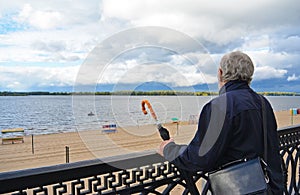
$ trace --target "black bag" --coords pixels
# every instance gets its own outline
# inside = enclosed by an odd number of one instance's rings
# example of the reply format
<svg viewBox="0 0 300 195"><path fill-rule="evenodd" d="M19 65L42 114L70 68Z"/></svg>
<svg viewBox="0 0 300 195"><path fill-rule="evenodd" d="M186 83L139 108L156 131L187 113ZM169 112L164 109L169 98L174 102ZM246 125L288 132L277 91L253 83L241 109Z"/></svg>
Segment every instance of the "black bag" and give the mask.
<svg viewBox="0 0 300 195"><path fill-rule="evenodd" d="M215 195L241 195L252 194L263 193L267 191L267 184L265 179L265 175L262 167L260 158L257 158L246 161L237 163L237 164L224 166L221 170L213 172L209 174L209 180L211 187L212 193Z"/></svg>
<svg viewBox="0 0 300 195"><path fill-rule="evenodd" d="M264 137L264 160L258 157L254 159L246 161L247 160L239 160L228 164L222 167L218 170L208 174L211 190L214 195L238 195L255 194L266 193L268 188L267 161L267 135L265 109L265 104L264 99L260 96L262 104L263 133ZM264 167L261 167L263 163Z"/></svg>

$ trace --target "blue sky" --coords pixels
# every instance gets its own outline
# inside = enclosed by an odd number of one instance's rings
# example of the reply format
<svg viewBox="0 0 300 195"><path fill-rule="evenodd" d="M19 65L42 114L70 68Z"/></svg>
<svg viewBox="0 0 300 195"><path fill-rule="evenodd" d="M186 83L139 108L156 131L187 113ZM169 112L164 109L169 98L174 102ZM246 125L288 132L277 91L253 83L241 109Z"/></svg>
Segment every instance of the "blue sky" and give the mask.
<svg viewBox="0 0 300 195"><path fill-rule="evenodd" d="M183 57L188 55L190 59L198 58L203 54L195 49L184 54L172 53L172 45L181 44L180 40L172 39L168 40L170 48L149 47L137 48L123 52L111 59L110 63L105 65L105 75L98 75L99 79L93 83L79 83L83 85L97 85L98 90L117 89L120 85L123 89L141 86L145 83L157 82L174 89L185 89L193 86L216 85L217 81L216 76L217 66L222 55L233 50L241 50L248 54L253 59L255 66L255 72L252 85L257 91L291 91L300 92L300 8L298 0L275 1L271 0L236 1L183 0L90 0L84 1L56 0L44 1L0 0L0 91L72 91L74 85L78 84L78 75L80 69L96 46L119 33L130 29L150 26L167 28L184 34L192 38L204 47L211 60L215 65L202 66L200 70L195 70L195 64ZM136 34L137 37L145 35Z"/></svg>

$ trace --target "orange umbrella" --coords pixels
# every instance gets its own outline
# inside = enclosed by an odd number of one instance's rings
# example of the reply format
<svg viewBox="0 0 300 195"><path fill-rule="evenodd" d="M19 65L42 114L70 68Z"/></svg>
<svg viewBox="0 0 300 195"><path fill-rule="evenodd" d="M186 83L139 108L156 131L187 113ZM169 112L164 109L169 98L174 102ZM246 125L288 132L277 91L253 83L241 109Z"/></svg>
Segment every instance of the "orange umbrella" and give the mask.
<svg viewBox="0 0 300 195"><path fill-rule="evenodd" d="M170 138L168 130L162 127L162 126L158 121L157 117L149 101L147 100L142 100L141 104L142 106L142 110L145 115L148 113L145 106L146 104L147 106L150 111L151 116L155 119L157 125L157 129L158 129L163 140L169 140Z"/></svg>
<svg viewBox="0 0 300 195"><path fill-rule="evenodd" d="M158 122L157 117L149 101L147 100L142 100L141 104L142 106L142 110L145 115L148 113L145 107L146 104L147 106L150 111L151 115L155 120L157 123L157 120Z"/></svg>

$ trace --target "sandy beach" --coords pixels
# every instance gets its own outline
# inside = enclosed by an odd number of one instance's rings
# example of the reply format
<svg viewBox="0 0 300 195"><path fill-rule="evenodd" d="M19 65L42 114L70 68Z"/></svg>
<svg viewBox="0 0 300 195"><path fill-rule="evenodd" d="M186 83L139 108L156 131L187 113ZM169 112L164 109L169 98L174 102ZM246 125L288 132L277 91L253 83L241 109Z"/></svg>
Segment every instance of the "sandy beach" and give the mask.
<svg viewBox="0 0 300 195"><path fill-rule="evenodd" d="M3 172L52 165L66 163L66 146L69 147L70 157L70 162L73 162L98 158L147 150L156 150L161 140L155 128L155 125L148 125L144 126L124 127L119 127L117 133L103 134L101 129L68 133L44 135L37 135L33 137L34 149L34 154L32 150L32 136L26 136L24 142L25 143L7 144L0 144L0 171ZM171 135L177 143L188 143L194 135L198 125L181 122L177 127L177 123L164 124L170 131ZM279 128L296 124L300 124L300 115L295 115L292 120L289 111L280 111L275 113L277 122Z"/></svg>

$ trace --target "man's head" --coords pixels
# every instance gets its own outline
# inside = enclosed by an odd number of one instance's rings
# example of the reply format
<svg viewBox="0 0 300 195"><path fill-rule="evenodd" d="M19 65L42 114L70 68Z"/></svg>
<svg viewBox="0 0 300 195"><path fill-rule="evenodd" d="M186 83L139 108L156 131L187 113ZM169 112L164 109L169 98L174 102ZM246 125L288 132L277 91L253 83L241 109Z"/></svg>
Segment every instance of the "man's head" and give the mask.
<svg viewBox="0 0 300 195"><path fill-rule="evenodd" d="M221 86L223 86L226 82L235 80L239 80L248 82L249 85L251 81L253 73L254 73L254 66L249 56L239 51L235 51L224 55L221 60L218 74L219 84Z"/></svg>

